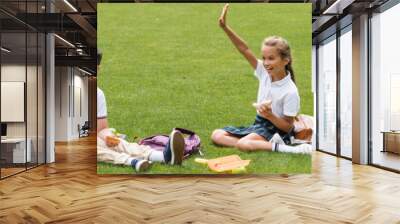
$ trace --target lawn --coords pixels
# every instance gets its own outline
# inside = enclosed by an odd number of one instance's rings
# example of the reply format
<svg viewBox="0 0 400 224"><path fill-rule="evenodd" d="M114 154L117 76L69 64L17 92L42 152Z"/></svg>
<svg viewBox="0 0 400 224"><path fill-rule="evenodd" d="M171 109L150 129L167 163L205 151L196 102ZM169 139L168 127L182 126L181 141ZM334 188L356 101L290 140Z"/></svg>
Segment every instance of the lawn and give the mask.
<svg viewBox="0 0 400 224"><path fill-rule="evenodd" d="M98 85L104 92L107 100L108 120L110 126L127 135L130 142L157 133L169 133L173 127L183 127L197 132L201 136L204 158L213 158L226 155L237 154L243 159L251 159L247 173L257 174L276 173L311 173L311 156L269 152L242 153L237 150L217 147L212 144L209 137L214 129L230 125L242 125L251 124L255 117L255 111L251 104L256 100L258 83L248 62L239 54L218 25L218 20L223 4L117 4L103 3L98 5L98 46L104 54L98 77ZM280 35L287 39L292 49L294 70L301 99L301 113L313 115L313 98L311 90L311 4L271 4L256 3L252 4L231 4L227 23L245 40L256 55L260 55L260 45L265 36ZM206 166L194 162L194 158L201 155L194 155L183 163L182 167L155 164L145 173L160 174L168 173L181 174L205 174L210 173ZM98 162L97 173L134 173L131 167L117 166Z"/></svg>

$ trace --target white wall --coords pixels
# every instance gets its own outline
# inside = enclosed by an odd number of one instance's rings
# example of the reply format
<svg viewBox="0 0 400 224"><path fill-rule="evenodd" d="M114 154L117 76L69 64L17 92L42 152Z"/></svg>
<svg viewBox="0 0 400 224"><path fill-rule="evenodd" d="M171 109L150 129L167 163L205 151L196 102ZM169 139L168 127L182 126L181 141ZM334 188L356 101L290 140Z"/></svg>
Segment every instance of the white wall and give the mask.
<svg viewBox="0 0 400 224"><path fill-rule="evenodd" d="M56 67L55 70L55 141L68 141L68 115L69 117L68 110L69 106L68 101L69 100L68 91L69 80L68 73L68 67Z"/></svg>
<svg viewBox="0 0 400 224"><path fill-rule="evenodd" d="M73 96L74 102L74 106L72 116L73 114L72 124L73 128L71 134L74 136L78 136L78 130L77 128L78 124L83 125L85 121L88 121L88 78L83 76L81 72L80 71L75 69L74 72L75 73L74 78L74 84L73 82L74 88Z"/></svg>
<svg viewBox="0 0 400 224"><path fill-rule="evenodd" d="M17 122L7 122L7 137L12 138L25 138L25 133L31 144L30 146L32 153L32 161L35 162L38 157L40 163L44 163L44 120L44 92L43 77L44 75L40 66L29 66L25 67L25 64L3 64L1 67L2 81L16 82L17 81L26 83L26 108L23 105L20 112L25 113L26 109L27 121ZM10 110L10 108L1 107L1 110ZM28 81L25 80L26 74ZM2 98L7 96L2 95Z"/></svg>
<svg viewBox="0 0 400 224"><path fill-rule="evenodd" d="M1 81L11 81L26 82L25 77L26 73L26 69L25 65L11 64L7 65L1 65ZM25 137L25 122L7 122L7 137ZM28 88L27 97L28 97L27 102L32 102L33 100L29 98L36 98L36 89ZM36 113L27 113L28 121L36 120ZM36 67L28 66L27 68L28 74L36 73ZM30 81L30 85L36 85L36 80L33 84L31 79ZM7 108L0 108L3 110L7 110ZM28 125L28 128L33 126L32 125ZM36 109L36 103L35 106Z"/></svg>
<svg viewBox="0 0 400 224"><path fill-rule="evenodd" d="M56 132L55 139L57 141L70 141L79 138L78 128L78 124L83 125L88 119L88 78L83 76L81 72L75 68L69 67L56 67L56 82L55 105Z"/></svg>

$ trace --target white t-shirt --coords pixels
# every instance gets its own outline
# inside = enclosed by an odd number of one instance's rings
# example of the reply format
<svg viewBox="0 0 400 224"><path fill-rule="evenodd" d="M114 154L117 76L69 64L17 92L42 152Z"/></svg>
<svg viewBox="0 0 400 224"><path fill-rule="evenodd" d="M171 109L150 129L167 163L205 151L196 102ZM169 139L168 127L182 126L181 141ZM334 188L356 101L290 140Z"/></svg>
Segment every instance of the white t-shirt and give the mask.
<svg viewBox="0 0 400 224"><path fill-rule="evenodd" d="M97 119L105 118L107 117L107 113L106 102L104 94L102 90L98 88L97 89Z"/></svg>
<svg viewBox="0 0 400 224"><path fill-rule="evenodd" d="M271 77L263 65L263 63L261 60L257 60L257 67L254 74L259 80L259 86L257 99L257 103L260 103L266 100L272 100L272 112L279 117L288 116L292 117L297 115L299 111L300 107L300 99L297 87L291 79L290 74L289 74L282 79L278 81L272 82Z"/></svg>

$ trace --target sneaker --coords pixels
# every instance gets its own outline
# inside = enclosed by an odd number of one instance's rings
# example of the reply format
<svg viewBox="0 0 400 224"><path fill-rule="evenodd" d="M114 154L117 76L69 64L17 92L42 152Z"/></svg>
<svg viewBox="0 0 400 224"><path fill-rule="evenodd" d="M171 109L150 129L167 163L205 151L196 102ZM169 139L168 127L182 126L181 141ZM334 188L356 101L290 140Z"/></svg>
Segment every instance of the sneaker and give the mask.
<svg viewBox="0 0 400 224"><path fill-rule="evenodd" d="M308 144L302 144L294 147L298 149L298 153L307 154L311 154L313 150L312 147L312 145Z"/></svg>
<svg viewBox="0 0 400 224"><path fill-rule="evenodd" d="M183 159L184 145L185 147L184 139L182 135L179 131L175 130L173 130L170 135L169 140L163 152L164 156L164 160L166 164L177 165L181 165Z"/></svg>
<svg viewBox="0 0 400 224"><path fill-rule="evenodd" d="M295 146L290 146L286 145L276 144L274 151L288 153L308 154L311 154L313 150L312 151L312 146L309 144L303 144Z"/></svg>
<svg viewBox="0 0 400 224"><path fill-rule="evenodd" d="M150 164L148 160L143 160L133 159L131 163L131 165L135 170L137 172L141 172L145 171L149 168Z"/></svg>
<svg viewBox="0 0 400 224"><path fill-rule="evenodd" d="M278 133L275 133L271 139L270 140L271 143L284 144L285 144L285 143L281 137Z"/></svg>

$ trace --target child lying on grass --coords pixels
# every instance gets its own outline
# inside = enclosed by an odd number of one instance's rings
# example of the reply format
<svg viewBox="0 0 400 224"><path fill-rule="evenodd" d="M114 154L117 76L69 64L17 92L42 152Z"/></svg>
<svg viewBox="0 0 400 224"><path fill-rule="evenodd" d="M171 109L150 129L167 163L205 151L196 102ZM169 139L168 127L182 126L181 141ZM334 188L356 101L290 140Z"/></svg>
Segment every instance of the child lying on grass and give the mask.
<svg viewBox="0 0 400 224"><path fill-rule="evenodd" d="M184 139L181 133L177 130L173 130L170 135L169 141L163 151L155 150L148 146L140 145L136 143L130 143L116 135L114 129L108 128L107 113L106 100L103 91L97 87L97 158L98 162L105 162L115 164L126 165L131 166L138 172L146 170L150 164L149 162L159 162L174 165L181 165L183 159L184 147ZM99 51L98 53L98 72L102 55Z"/></svg>
<svg viewBox="0 0 400 224"><path fill-rule="evenodd" d="M163 151L155 150L148 146L140 145L136 143L131 143L121 138L115 134L115 130L111 128L106 128L98 132L97 141L97 157L98 161L116 164L132 166L137 172L145 171L150 165L149 161L154 162L159 162L174 165L181 165L183 159L184 141L182 134L178 130L173 130L170 135L169 141Z"/></svg>

